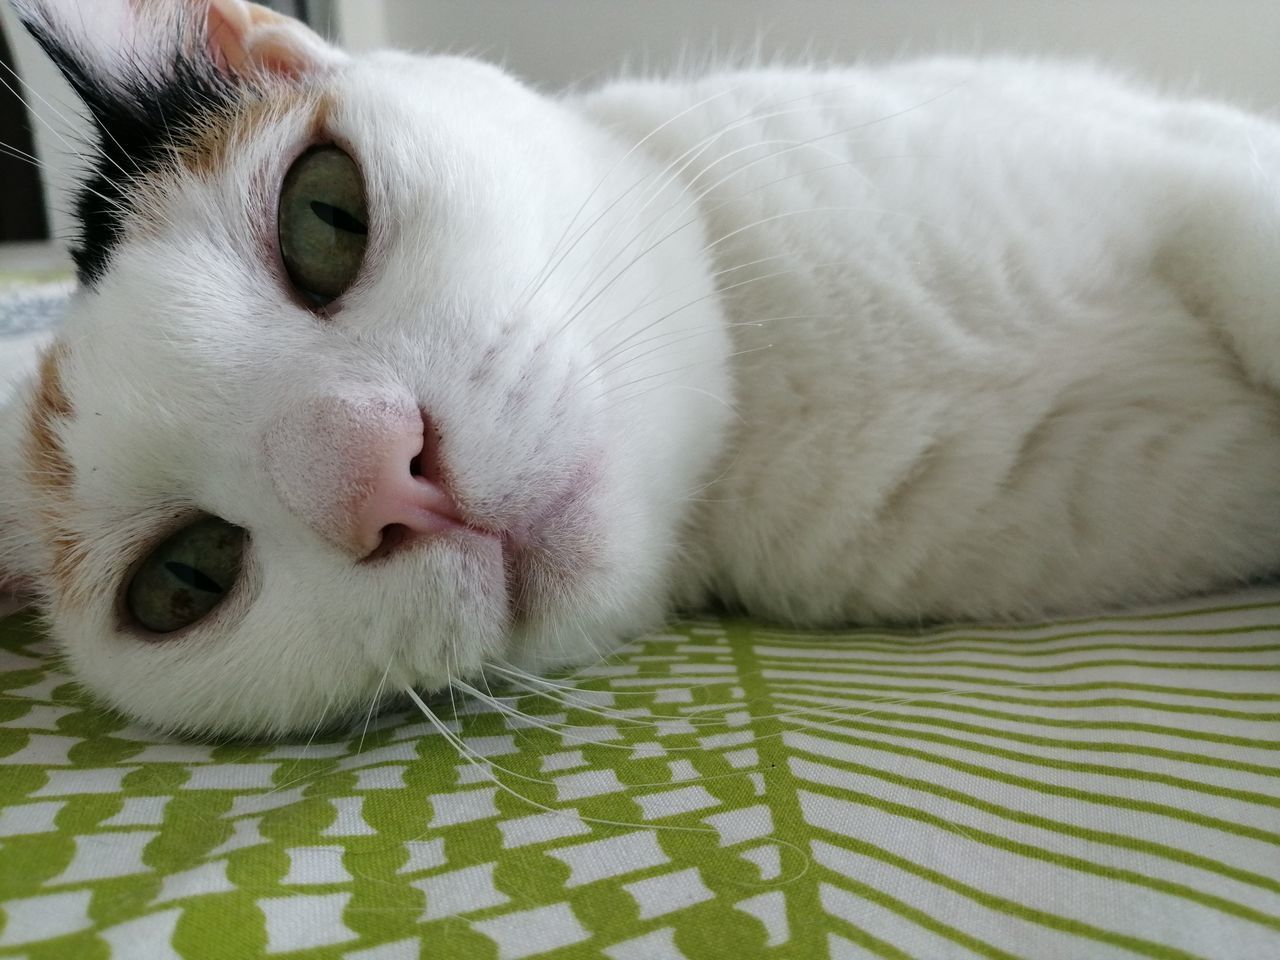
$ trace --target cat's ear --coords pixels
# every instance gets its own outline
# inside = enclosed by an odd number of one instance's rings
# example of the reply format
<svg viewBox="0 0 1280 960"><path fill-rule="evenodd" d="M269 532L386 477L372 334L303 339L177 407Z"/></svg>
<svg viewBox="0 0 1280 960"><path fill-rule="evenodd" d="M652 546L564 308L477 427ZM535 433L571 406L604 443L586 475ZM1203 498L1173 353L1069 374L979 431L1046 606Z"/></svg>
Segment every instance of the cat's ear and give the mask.
<svg viewBox="0 0 1280 960"><path fill-rule="evenodd" d="M242 0L11 0L20 18L83 96L86 86L104 86L121 92L148 89L172 76L180 63L191 65L210 64L229 79L248 77L256 73L295 76L341 62L346 57L298 21Z"/></svg>
<svg viewBox="0 0 1280 960"><path fill-rule="evenodd" d="M340 62L344 56L298 20L279 14L260 5L242 0L209 0L206 19L208 48L220 68L239 74L256 72L297 76Z"/></svg>
<svg viewBox="0 0 1280 960"><path fill-rule="evenodd" d="M112 252L126 232L132 215L139 212L132 198L152 174L169 172L176 148L208 134L249 99L270 90L274 79L298 80L342 62L346 57L299 23L242 0L10 0L27 28L67 79L92 118L97 142L75 209L82 230L72 251L81 281L91 287L105 274Z"/></svg>

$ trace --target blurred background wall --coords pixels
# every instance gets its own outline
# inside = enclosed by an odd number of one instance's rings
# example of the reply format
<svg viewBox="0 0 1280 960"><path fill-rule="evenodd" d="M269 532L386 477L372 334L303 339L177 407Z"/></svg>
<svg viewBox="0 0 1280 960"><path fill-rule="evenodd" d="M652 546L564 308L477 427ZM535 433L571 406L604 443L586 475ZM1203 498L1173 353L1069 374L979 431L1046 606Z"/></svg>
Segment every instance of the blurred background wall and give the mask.
<svg viewBox="0 0 1280 960"><path fill-rule="evenodd" d="M1176 89L1225 98L1280 117L1280 0L278 0L279 4L309 16L318 29L359 50L392 45L424 50L468 51L501 62L530 81L548 89L597 82L616 74L623 62L635 69L664 70L680 63L700 63L758 48L764 56L842 60L891 58L940 51L969 53L1012 51L1026 54L1083 57L1129 69ZM6 2L0 0L0 17L25 80L49 103L28 97L43 120L70 139L77 133L72 96L16 25ZM42 123L35 124L35 146L44 163L46 191L54 236L69 233L67 191L77 164L60 137Z"/></svg>
<svg viewBox="0 0 1280 960"><path fill-rule="evenodd" d="M1250 103L1261 109L1280 108L1280 0L341 0L320 4L311 4L358 48L387 45L470 51L501 61L528 79L549 87L608 78L625 58L635 66L669 69L684 57L701 63L714 53L761 48L764 53L848 60L855 57L880 59L945 50L951 52L1014 51L1031 54L1087 57L1131 68L1183 90L1188 87Z"/></svg>

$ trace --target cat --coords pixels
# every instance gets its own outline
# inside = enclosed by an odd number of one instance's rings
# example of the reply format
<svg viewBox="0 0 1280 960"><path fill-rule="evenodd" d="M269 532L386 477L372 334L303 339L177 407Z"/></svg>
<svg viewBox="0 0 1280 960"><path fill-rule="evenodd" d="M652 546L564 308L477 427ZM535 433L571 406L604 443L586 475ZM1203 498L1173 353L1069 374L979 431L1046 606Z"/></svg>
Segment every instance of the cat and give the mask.
<svg viewBox="0 0 1280 960"><path fill-rule="evenodd" d="M680 611L720 606L797 626L1026 616L1128 604L1238 583L1275 571L1280 538L1280 127L1223 104L1166 98L1091 68L1011 59L939 59L843 69L747 69L697 77L628 79L553 98L478 60L387 52L349 56L297 22L240 0L13 0L22 19L82 97L99 133L79 201L78 288L55 340L0 419L0 568L36 596L75 676L111 706L170 731L279 736L367 706L385 689L435 689L499 663L537 672L587 661Z"/></svg>

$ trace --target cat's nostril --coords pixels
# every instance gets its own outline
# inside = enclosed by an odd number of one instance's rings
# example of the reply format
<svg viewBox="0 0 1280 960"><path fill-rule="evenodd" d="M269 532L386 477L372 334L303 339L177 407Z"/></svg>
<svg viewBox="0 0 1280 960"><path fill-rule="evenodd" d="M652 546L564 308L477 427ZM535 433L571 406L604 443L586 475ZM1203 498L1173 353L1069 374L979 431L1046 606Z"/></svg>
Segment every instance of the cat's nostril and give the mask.
<svg viewBox="0 0 1280 960"><path fill-rule="evenodd" d="M421 450L410 461L410 474L436 484L441 483L442 471L439 458L440 434L432 420L425 412L421 412L423 435Z"/></svg>
<svg viewBox="0 0 1280 960"><path fill-rule="evenodd" d="M394 554L409 541L411 534L410 528L403 524L393 523L383 527L378 545L361 561L366 563L378 561Z"/></svg>
<svg viewBox="0 0 1280 960"><path fill-rule="evenodd" d="M442 439L434 421L413 401L402 403L384 398L321 397L291 408L272 423L263 439L268 470L283 503L302 520L355 559L374 558L400 551L421 540L452 534L469 527L465 513L453 495L440 456Z"/></svg>
<svg viewBox="0 0 1280 960"><path fill-rule="evenodd" d="M388 449L381 463L381 469L371 474L365 484L367 493L351 512L349 538L362 562L377 561L396 554L418 542L468 529L467 520L445 484L438 454L440 436L430 418L420 411L421 437L415 440L412 432L388 443Z"/></svg>

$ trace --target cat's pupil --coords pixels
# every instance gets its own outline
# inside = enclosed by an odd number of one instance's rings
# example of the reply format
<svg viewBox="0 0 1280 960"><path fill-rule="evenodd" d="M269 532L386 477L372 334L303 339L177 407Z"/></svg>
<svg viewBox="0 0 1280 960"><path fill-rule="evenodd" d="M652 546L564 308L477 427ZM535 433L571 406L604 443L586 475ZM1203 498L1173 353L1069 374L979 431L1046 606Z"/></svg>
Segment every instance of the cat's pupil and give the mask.
<svg viewBox="0 0 1280 960"><path fill-rule="evenodd" d="M215 581L199 569L186 564L175 561L169 561L165 563L165 568L176 578L185 584L195 589L219 595L224 592L223 588Z"/></svg>
<svg viewBox="0 0 1280 960"><path fill-rule="evenodd" d="M338 229L363 236L367 234L367 226L345 210L333 205L317 200L313 200L310 206L316 216L326 223Z"/></svg>
<svg viewBox="0 0 1280 960"><path fill-rule="evenodd" d="M216 517L205 517L176 532L157 546L128 583L124 599L126 608L138 625L153 634L171 633L200 621L216 608L238 579L248 536L244 530Z"/></svg>

